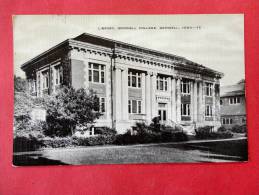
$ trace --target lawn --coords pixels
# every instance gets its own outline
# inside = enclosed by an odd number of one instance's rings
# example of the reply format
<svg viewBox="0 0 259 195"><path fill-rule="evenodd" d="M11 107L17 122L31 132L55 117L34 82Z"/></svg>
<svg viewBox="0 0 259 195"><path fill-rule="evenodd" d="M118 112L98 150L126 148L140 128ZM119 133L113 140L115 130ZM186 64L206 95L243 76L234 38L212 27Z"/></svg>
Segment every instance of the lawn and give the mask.
<svg viewBox="0 0 259 195"><path fill-rule="evenodd" d="M69 164L77 165L82 164L109 164L140 163L148 163L152 162L157 163L167 163L174 162L178 163L183 162L217 162L242 161L247 160L247 141L246 140L225 141L198 143L187 143L183 144L179 143L177 144L173 143L163 144L153 144L126 146L110 146L88 147L79 148L61 149L46 150L42 151L23 153L16 153L14 156L14 165L46 165Z"/></svg>

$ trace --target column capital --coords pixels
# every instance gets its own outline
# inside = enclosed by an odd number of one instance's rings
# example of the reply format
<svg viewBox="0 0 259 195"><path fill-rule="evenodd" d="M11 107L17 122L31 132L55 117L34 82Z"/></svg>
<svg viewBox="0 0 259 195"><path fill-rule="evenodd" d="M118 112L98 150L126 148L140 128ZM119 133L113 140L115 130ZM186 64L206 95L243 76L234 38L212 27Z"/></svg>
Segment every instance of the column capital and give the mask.
<svg viewBox="0 0 259 195"><path fill-rule="evenodd" d="M129 69L127 67L119 65L115 65L114 68L114 70L119 70L123 71Z"/></svg>
<svg viewBox="0 0 259 195"><path fill-rule="evenodd" d="M157 76L158 73L154 71L147 71L147 75L148 74L152 76Z"/></svg>

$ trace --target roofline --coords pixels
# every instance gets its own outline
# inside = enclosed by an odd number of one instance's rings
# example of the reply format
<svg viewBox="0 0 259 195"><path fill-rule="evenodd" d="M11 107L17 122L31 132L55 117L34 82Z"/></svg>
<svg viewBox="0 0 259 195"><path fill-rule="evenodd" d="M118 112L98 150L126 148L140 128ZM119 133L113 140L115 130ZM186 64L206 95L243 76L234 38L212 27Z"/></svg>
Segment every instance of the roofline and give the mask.
<svg viewBox="0 0 259 195"><path fill-rule="evenodd" d="M223 73L212 69L205 66L192 61L180 56L168 53L155 50L139 46L123 42L107 38L96 35L91 34L87 33L83 33L73 38L67 39L38 55L26 62L21 65L21 69L24 70L26 69L26 66L33 62L38 60L39 58L56 49L66 44L70 44L69 43L70 40L74 40L77 41L75 39L80 37L81 36L91 36L95 38L104 40L110 42L114 44L112 49L116 48L116 44L119 44L135 48L145 51L149 51L155 53L167 56L172 58L176 58L176 59L185 61L186 63L190 63L200 69L205 70L214 74L221 78L225 75Z"/></svg>
<svg viewBox="0 0 259 195"><path fill-rule="evenodd" d="M173 54L152 49L147 48L140 46L139 46L124 42L115 40L113 39L103 37L96 35L95 35L88 33L83 33L72 39L75 39L79 37L84 35L87 36L91 36L100 39L115 43L132 47L138 48L142 50L150 51L156 53L168 56L175 58L178 58L180 60L184 60L186 62L192 63L199 67L200 68L205 69L209 71L215 73L213 74L218 74L220 77L221 79L224 75L224 73L211 69L205 66L192 61L184 57Z"/></svg>
<svg viewBox="0 0 259 195"><path fill-rule="evenodd" d="M47 50L42 53L41 53L38 55L37 55L33 58L26 62L21 65L21 69L24 70L28 64L29 64L35 61L41 57L45 55L51 51L52 51L58 48L58 47L62 47L61 46L66 44L67 42L68 44L70 39L65 39L67 40L63 41L60 43L54 46Z"/></svg>

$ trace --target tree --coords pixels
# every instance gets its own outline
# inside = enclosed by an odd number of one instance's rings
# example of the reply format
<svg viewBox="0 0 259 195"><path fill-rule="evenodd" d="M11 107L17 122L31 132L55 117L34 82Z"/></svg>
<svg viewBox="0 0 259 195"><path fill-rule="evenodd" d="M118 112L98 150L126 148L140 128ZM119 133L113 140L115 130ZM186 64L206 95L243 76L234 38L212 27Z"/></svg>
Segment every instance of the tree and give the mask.
<svg viewBox="0 0 259 195"><path fill-rule="evenodd" d="M26 84L26 79L20 78L22 77L16 77L18 76L14 75L14 91L17 92L26 92L26 88L27 82Z"/></svg>
<svg viewBox="0 0 259 195"><path fill-rule="evenodd" d="M88 124L91 124L102 115L99 111L99 101L97 95L92 91L88 91L82 88L77 90L73 88L69 87L63 87L54 95L48 97L47 106L47 121L48 127L45 133L50 136L65 136L73 134L75 127L86 128Z"/></svg>

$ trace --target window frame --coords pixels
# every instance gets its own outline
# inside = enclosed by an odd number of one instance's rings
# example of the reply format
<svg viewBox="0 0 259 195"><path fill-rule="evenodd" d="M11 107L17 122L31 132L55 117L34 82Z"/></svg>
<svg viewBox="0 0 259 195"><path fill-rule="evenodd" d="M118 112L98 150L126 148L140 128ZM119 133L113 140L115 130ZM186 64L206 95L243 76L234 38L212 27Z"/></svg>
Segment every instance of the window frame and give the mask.
<svg viewBox="0 0 259 195"><path fill-rule="evenodd" d="M54 85L57 86L63 83L63 67L60 65L58 65L54 67L55 72L54 75L55 73L55 78Z"/></svg>
<svg viewBox="0 0 259 195"><path fill-rule="evenodd" d="M181 79L181 94L184 95L190 95L191 93L191 81L187 79L183 79L182 81Z"/></svg>
<svg viewBox="0 0 259 195"><path fill-rule="evenodd" d="M237 105L241 103L241 98L238 96L234 97L230 97L229 100L229 104L232 105Z"/></svg>
<svg viewBox="0 0 259 195"><path fill-rule="evenodd" d="M181 116L189 116L187 117L191 116L190 103L181 103ZM187 106L186 107L186 108L183 107ZM186 111L186 113L183 112Z"/></svg>
<svg viewBox="0 0 259 195"><path fill-rule="evenodd" d="M205 107L205 117L211 117L213 116L212 112L213 114L212 109L212 105L210 104L206 104Z"/></svg>
<svg viewBox="0 0 259 195"><path fill-rule="evenodd" d="M160 91L168 91L168 77L164 76L157 76L157 83L156 81L157 86L157 90ZM162 83L162 88L161 86Z"/></svg>
<svg viewBox="0 0 259 195"><path fill-rule="evenodd" d="M210 97L212 97L213 88L213 84L211 83L206 82L205 85L205 96Z"/></svg>
<svg viewBox="0 0 259 195"><path fill-rule="evenodd" d="M142 114L142 100L133 99L129 99L131 100L128 100L128 113L131 114ZM133 106L133 102L136 102L136 104L134 104ZM134 105L137 107L135 108L134 109ZM136 109L136 112L133 112L133 110L135 111Z"/></svg>
<svg viewBox="0 0 259 195"><path fill-rule="evenodd" d="M42 76L43 79L41 80L43 81L42 84L42 89L45 90L49 89L49 72L50 71L46 70L41 72Z"/></svg>
<svg viewBox="0 0 259 195"><path fill-rule="evenodd" d="M141 82L142 78L142 74L141 72L133 71L128 71L128 87L135 88L141 88L142 86L142 80ZM133 86L133 78L135 78L135 83Z"/></svg>
<svg viewBox="0 0 259 195"><path fill-rule="evenodd" d="M93 62L89 62L88 65L88 81L92 83L103 84L105 84L106 80L106 76L105 72L106 68L104 64L95 63ZM94 75L97 71L98 73L98 81L95 81L95 79ZM98 69L94 68L95 65L98 66Z"/></svg>

